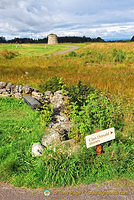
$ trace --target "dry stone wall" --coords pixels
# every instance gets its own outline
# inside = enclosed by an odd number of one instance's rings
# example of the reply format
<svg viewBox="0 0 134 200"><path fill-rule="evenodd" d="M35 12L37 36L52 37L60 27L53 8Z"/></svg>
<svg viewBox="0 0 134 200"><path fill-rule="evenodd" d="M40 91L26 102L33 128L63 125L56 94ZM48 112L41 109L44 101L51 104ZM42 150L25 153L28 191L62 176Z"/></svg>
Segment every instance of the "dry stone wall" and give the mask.
<svg viewBox="0 0 134 200"><path fill-rule="evenodd" d="M25 86L19 85L15 85L11 83L1 82L0 83L0 97L9 97L22 98L25 94L29 94L30 95L36 99L40 101L41 99L42 101L43 95L43 94L39 92L40 91L35 88L33 88L29 85L23 85Z"/></svg>
<svg viewBox="0 0 134 200"><path fill-rule="evenodd" d="M63 95L61 90L55 92L54 94L49 91L45 92L44 94L40 93L37 89L31 87L31 86L27 85L21 86L23 85L15 85L11 83L1 82L0 83L0 97L10 97L21 98L30 95L34 98L43 103L47 103L52 105L53 107L52 121L48 124L48 126L45 131L45 132L49 133L43 136L42 140L42 144L38 143L34 143L32 147L32 155L37 156L41 156L43 150L45 146L49 146L51 148L55 148L55 146L59 145L63 148L64 146L68 146L70 151L70 156L72 152L76 152L79 148L79 146L75 144L75 140L69 140L69 137L70 129L72 126L71 122L69 118L66 113L66 102L68 98L66 95Z"/></svg>

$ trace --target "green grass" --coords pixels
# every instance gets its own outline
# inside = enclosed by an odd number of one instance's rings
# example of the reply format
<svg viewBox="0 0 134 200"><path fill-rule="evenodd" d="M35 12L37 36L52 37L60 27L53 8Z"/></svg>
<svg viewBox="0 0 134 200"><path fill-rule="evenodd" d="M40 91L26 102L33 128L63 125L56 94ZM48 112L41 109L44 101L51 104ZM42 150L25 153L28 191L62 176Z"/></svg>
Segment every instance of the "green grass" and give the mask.
<svg viewBox="0 0 134 200"><path fill-rule="evenodd" d="M134 180L133 146L133 142L132 138L123 138L119 131L116 132L116 139L107 143L103 144L103 154L96 157L95 147L87 149L84 141L81 145L81 147L76 155L69 156L67 152L60 152L57 146L56 152L49 149L45 149L42 157L32 157L31 152L32 144L35 142L41 142L41 139L44 133L44 127L41 123L41 117L38 112L34 111L21 100L10 98L0 98L0 170L0 182L8 182L13 184L16 186L23 186L31 188L51 187L56 186L76 185L81 183L86 184L97 182L101 182L105 180L124 178Z"/></svg>
<svg viewBox="0 0 134 200"><path fill-rule="evenodd" d="M0 51L6 50L15 52L14 51L18 52L18 57L27 56L44 56L53 54L57 52L63 51L68 49L71 48L63 45L55 45L39 44L20 44L22 45L18 44L0 44Z"/></svg>

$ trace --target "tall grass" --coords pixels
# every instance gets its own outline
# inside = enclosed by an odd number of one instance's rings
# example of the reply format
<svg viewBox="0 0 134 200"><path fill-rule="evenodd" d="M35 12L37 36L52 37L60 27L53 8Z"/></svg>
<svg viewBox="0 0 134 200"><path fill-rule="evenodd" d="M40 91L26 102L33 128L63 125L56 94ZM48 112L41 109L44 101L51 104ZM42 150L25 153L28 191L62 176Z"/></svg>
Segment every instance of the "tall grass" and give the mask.
<svg viewBox="0 0 134 200"><path fill-rule="evenodd" d="M47 58L42 56L38 57L38 52L36 48L34 50L32 44L24 47L32 50L31 56L22 57L18 57L11 59L7 59L0 56L0 80L3 81L12 82L16 84L30 84L34 86L38 87L39 84L53 76L63 77L63 80L69 85L76 83L80 80L97 88L111 93L116 94L132 99L134 98L133 85L134 87L134 43L90 43L77 50L76 51L76 56L74 57L68 55L67 57L61 55L57 56L51 56ZM45 47L42 51L46 52Z"/></svg>
<svg viewBox="0 0 134 200"><path fill-rule="evenodd" d="M124 107L126 114L125 121L126 119L126 125L125 134L133 133L133 114L134 86L134 42L129 43L88 43L81 45L80 44L81 48L75 51L75 53L70 53L63 55L45 57L40 55L47 53L49 54L48 48L44 48L44 44L34 45L26 44L22 47L27 55L25 57L22 51L23 56L10 59L0 56L0 81L11 82L15 84L29 84L33 87L39 88L39 84L40 85L48 80L53 76L62 77L66 85L70 85L77 84L79 80L91 86L113 95L117 95L124 100ZM16 46L14 45L11 50L9 43L1 46L1 50L6 49L12 51L14 47L16 51ZM17 51L21 54L21 47L17 47ZM54 49L56 52L57 48L55 45ZM43 52L39 55L39 50ZM29 52L31 52L28 57Z"/></svg>

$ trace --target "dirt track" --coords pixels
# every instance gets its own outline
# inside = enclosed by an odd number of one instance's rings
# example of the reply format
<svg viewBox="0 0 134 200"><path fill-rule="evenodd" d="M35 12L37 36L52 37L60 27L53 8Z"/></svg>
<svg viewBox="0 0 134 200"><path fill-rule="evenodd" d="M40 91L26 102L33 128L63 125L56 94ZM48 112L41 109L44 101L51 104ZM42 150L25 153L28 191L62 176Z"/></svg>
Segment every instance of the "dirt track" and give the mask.
<svg viewBox="0 0 134 200"><path fill-rule="evenodd" d="M131 182L127 180L121 180L117 182L112 181L101 183L103 184L99 184L79 185L80 186L76 187L55 188L51 188L49 189L51 193L50 196L45 197L43 193L44 190L49 188L39 189L33 189L17 188L12 186L8 184L0 184L0 200L51 200L101 200L134 200L134 184Z"/></svg>
<svg viewBox="0 0 134 200"><path fill-rule="evenodd" d="M72 51L80 48L79 46L65 45L63 45L61 46L70 47L70 49L63 51L52 54L54 55L59 55L70 52Z"/></svg>

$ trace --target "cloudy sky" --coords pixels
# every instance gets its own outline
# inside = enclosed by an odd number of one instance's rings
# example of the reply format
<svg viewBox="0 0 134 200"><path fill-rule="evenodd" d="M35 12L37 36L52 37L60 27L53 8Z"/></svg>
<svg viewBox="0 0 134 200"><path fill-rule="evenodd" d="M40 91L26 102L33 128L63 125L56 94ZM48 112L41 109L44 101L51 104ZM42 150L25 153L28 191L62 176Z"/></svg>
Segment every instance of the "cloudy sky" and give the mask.
<svg viewBox="0 0 134 200"><path fill-rule="evenodd" d="M59 36L87 36L92 38L100 36L104 39L130 39L134 34L134 0L71 0L0 0L0 36L4 36L8 39L16 37L24 37L41 38L46 37L50 33L55 33Z"/></svg>

